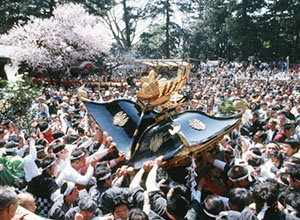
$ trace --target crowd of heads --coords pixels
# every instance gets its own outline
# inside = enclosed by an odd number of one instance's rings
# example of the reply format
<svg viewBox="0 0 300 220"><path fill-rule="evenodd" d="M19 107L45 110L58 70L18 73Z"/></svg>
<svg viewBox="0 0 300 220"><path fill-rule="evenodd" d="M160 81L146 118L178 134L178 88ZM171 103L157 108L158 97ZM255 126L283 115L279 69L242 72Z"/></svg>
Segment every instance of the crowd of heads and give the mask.
<svg viewBox="0 0 300 220"><path fill-rule="evenodd" d="M247 106L239 128L227 135L215 146L213 152L203 151L201 157L197 159L195 171L198 175L193 186L186 184L186 179L176 182L163 167L163 158L159 157L152 161L145 162L140 170L125 165L125 154L119 150L111 135L98 126L89 115L83 102L78 99L75 87L65 88L53 86L46 86L33 107L39 114L38 120L32 123L33 134L27 138L19 128L18 121L2 120L0 132L0 185L0 219L12 219L19 205L40 216L52 219L163 219L279 219L283 216L287 219L295 219L300 216L300 156L298 152L300 145L300 87L297 72L266 64L246 67L238 63L215 66L202 64L190 75L189 85L192 98L176 110L180 111L198 110L212 116L220 116L222 104L233 99L241 99ZM125 98L136 102L137 78L136 87L128 86L103 88L99 86L88 87L88 99L99 103Z"/></svg>

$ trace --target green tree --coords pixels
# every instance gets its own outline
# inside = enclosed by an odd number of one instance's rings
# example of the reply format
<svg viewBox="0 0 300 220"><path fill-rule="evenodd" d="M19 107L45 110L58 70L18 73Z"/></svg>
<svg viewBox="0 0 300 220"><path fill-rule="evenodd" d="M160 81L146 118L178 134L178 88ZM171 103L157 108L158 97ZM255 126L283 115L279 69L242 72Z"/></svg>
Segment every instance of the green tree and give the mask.
<svg viewBox="0 0 300 220"><path fill-rule="evenodd" d="M48 18L52 16L54 9L58 3L64 3L68 0L28 0L24 1L12 0L0 0L0 33L4 33L6 32L15 25L19 24L22 25L26 23L30 20L30 16L34 16L40 18Z"/></svg>
<svg viewBox="0 0 300 220"><path fill-rule="evenodd" d="M165 41L164 46L164 57L166 58L170 58L171 54L170 53L170 43L171 45L170 36L170 31L173 22L171 20L172 15L173 17L174 11L171 5L174 5L175 1L173 0L153 0L155 1L148 2L148 4L146 8L147 12L146 16L150 16L155 19L159 17L159 16L163 16L165 20L163 22L165 37L164 36Z"/></svg>
<svg viewBox="0 0 300 220"><path fill-rule="evenodd" d="M263 28L260 33L260 38L262 42L263 46L261 49L261 58L269 61L276 60L285 60L286 56L290 56L293 61L299 60L299 55L300 19L300 2L295 0L291 0L281 1L278 0L270 2L266 5L266 11L262 17L262 26Z"/></svg>
<svg viewBox="0 0 300 220"><path fill-rule="evenodd" d="M53 16L53 12L55 8L58 4L62 4L72 2L83 4L90 13L96 15L103 16L114 4L114 0L28 0L24 1L14 0L0 0L0 34L5 33L15 25L20 24L22 25L26 23L30 20L30 16L34 16L40 18L48 18Z"/></svg>
<svg viewBox="0 0 300 220"><path fill-rule="evenodd" d="M212 1L207 0L198 1L198 7L197 5L198 13L197 22L194 23L192 29L193 29L192 33L190 49L190 55L192 58L209 59L217 59L220 57L229 59L233 59L236 53L234 50L235 49L234 45L229 39L229 34L226 28L226 19L230 16L229 5L224 0Z"/></svg>
<svg viewBox="0 0 300 220"><path fill-rule="evenodd" d="M188 27L190 26L190 22L195 5L194 0L186 0L182 1L176 0L156 0L148 2L145 8L145 19L150 19L151 17L152 21L148 28L148 33L144 33L141 37L142 39L138 47L139 54L141 51L141 44L144 51L147 47L145 42L150 41L154 38L157 38L153 34L157 33L162 41L159 48L160 52L150 57L155 57L159 54L161 54L159 58L164 58L179 57L181 58L188 57L189 46L189 42L191 34L191 31ZM175 18L180 13L182 13L182 21L178 23ZM148 45L148 47L148 52L152 51L152 46ZM160 31L155 30L153 29L159 27ZM187 17L189 13L191 16ZM145 54L149 57L148 53ZM163 33L159 32L163 30Z"/></svg>
<svg viewBox="0 0 300 220"><path fill-rule="evenodd" d="M151 30L148 32L144 32L141 36L141 38L139 44L135 47L137 48L137 52L140 56L144 56L148 58L156 59L164 57L163 42L164 44L163 37L162 37L164 33L163 28L161 25L157 24L152 26Z"/></svg>
<svg viewBox="0 0 300 220"><path fill-rule="evenodd" d="M33 84L30 78L24 75L23 80L20 80L13 83L9 83L8 81L1 81L1 84L4 85L0 90L0 99L1 97L0 106L0 110L1 120L8 120L6 119L17 121L18 124L21 130L25 131L25 135L30 135L32 126L34 119L38 119L36 110L31 106L35 103L36 99L42 88L41 85Z"/></svg>
<svg viewBox="0 0 300 220"><path fill-rule="evenodd" d="M7 32L14 24L21 24L25 23L28 19L27 15L29 15L32 13L28 13L33 9L27 4L22 1L10 0L3 0L1 1L0 2L0 34Z"/></svg>
<svg viewBox="0 0 300 220"><path fill-rule="evenodd" d="M165 49L166 47L166 42L165 27L159 24L155 24L150 27L148 32L145 32L141 35L139 43L136 46L136 51L139 56L155 59L158 59L163 57L167 58ZM170 50L169 51L171 57L184 58L188 59L189 55L186 51L189 51L188 44L187 42L191 34L186 29L182 28L178 25L176 23L172 23L170 30L169 43Z"/></svg>
<svg viewBox="0 0 300 220"><path fill-rule="evenodd" d="M233 45L237 47L239 51L242 56L243 60L247 61L249 56L254 55L258 47L260 47L258 37L257 35L259 26L259 18L265 5L264 6L265 0L242 0L240 1L231 1L228 3L228 7L230 14L226 20L226 26L229 38Z"/></svg>
<svg viewBox="0 0 300 220"><path fill-rule="evenodd" d="M300 1L296 0L290 0L289 8L288 9L291 15L292 15L290 21L293 21L293 26L289 29L292 33L292 51L291 53L293 62L300 61Z"/></svg>

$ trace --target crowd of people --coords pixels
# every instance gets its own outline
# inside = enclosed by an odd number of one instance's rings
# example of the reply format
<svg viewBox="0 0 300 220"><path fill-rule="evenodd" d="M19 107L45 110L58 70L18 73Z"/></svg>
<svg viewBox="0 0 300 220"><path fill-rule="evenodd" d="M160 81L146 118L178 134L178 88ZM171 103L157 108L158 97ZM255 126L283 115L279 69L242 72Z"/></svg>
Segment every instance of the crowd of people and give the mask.
<svg viewBox="0 0 300 220"><path fill-rule="evenodd" d="M161 156L152 161L145 162L140 170L125 165L126 155L120 151L110 135L93 122L83 103L78 99L75 88L58 88L54 86L45 87L33 106L40 116L39 121L31 123L34 131L28 138L18 126L18 121L5 120L1 122L0 137L0 199L0 220L19 219L26 219L30 212L47 219L87 220L92 219L163 219L167 220L182 219L194 220L199 219L296 219L300 218L300 90L299 76L295 70L280 69L275 66L262 65L246 67L233 63L220 66L201 65L199 69L191 74L188 85L191 89L191 98L178 111L193 109L212 115L218 116L224 102L233 98L243 100L248 107L244 114L240 127L224 137L216 147L214 153L204 150L192 168L196 175L192 182L183 180L179 183L173 180L163 166L167 161ZM106 102L114 99L125 98L136 101L136 89L130 86L125 88L112 87L106 88L94 87L88 89L88 98L95 102ZM16 213L18 205L28 210L25 214Z"/></svg>

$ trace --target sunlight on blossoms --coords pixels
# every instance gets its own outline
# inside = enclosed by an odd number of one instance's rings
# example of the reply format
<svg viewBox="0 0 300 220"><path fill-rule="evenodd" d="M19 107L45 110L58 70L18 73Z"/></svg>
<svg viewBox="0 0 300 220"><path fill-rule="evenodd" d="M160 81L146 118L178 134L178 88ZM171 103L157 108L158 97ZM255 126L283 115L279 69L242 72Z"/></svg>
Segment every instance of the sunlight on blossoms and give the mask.
<svg viewBox="0 0 300 220"><path fill-rule="evenodd" d="M87 12L82 5L71 3L57 6L53 13L53 17L46 19L42 19L31 17L29 22L23 26L16 26L10 30L7 34L0 36L1 40L4 44L17 47L11 58L13 63L20 64L25 63L30 67L34 69L58 71L64 70L69 67L81 61L91 60L102 53L108 53L111 46L112 39L105 25L101 22L99 18Z"/></svg>

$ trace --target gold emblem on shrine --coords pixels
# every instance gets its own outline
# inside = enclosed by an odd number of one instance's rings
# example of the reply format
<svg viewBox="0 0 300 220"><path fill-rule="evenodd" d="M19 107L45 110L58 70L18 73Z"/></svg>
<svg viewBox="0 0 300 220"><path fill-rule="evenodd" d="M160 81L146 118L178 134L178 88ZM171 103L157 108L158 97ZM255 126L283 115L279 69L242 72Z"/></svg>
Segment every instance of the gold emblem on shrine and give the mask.
<svg viewBox="0 0 300 220"><path fill-rule="evenodd" d="M157 152L163 142L163 138L161 134L156 134L156 135L152 137L150 142L150 146L149 146L151 151L156 152Z"/></svg>
<svg viewBox="0 0 300 220"><path fill-rule="evenodd" d="M127 122L129 118L128 119L127 114L122 111L119 112L114 116L113 123L116 127L117 126L123 127Z"/></svg>
<svg viewBox="0 0 300 220"><path fill-rule="evenodd" d="M193 120L189 120L189 126L194 129L197 130L204 130L206 129L206 125L201 121L197 119L191 119Z"/></svg>

